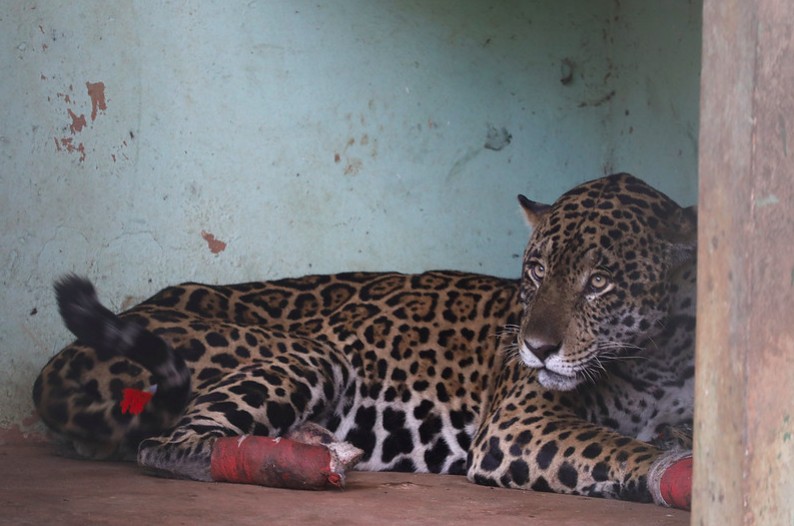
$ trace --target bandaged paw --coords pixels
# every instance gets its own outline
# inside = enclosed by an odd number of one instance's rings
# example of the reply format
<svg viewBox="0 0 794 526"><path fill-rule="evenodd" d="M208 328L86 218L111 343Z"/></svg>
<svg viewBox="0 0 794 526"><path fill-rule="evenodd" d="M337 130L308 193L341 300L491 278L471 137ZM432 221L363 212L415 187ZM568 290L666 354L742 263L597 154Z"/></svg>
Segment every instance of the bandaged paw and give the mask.
<svg viewBox="0 0 794 526"><path fill-rule="evenodd" d="M692 455L690 451L679 451L666 452L652 466L648 476L648 485L655 502L660 505L687 510L691 510L692 482Z"/></svg>

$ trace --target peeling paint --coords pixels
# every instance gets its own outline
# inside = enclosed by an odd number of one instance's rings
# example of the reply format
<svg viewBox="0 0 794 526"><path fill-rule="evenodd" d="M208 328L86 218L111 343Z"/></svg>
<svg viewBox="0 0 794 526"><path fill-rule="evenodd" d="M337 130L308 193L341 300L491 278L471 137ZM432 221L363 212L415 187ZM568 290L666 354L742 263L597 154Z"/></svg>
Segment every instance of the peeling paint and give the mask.
<svg viewBox="0 0 794 526"><path fill-rule="evenodd" d="M206 241L209 249L213 254L217 254L225 250L228 245L224 242L215 238L214 234L202 230L201 233L202 238Z"/></svg>
<svg viewBox="0 0 794 526"><path fill-rule="evenodd" d="M92 83L86 82L87 89L92 105L91 120L95 122L98 110L105 111L107 108L105 94L105 86L103 82Z"/></svg>
<svg viewBox="0 0 794 526"><path fill-rule="evenodd" d="M85 148L82 142L75 146L73 142L73 139L69 137L65 137L60 139L60 148L58 145L58 140L56 137L56 143L57 151L61 151L62 149L70 153L78 152L80 155L79 161L81 162L85 161L86 157Z"/></svg>
<svg viewBox="0 0 794 526"><path fill-rule="evenodd" d="M70 126L70 130L73 135L81 131L87 125L85 116L86 115L82 114L78 117L70 108L66 110L72 120L72 124Z"/></svg>
<svg viewBox="0 0 794 526"><path fill-rule="evenodd" d="M71 94L74 90L74 86L71 83L64 92L57 92L55 97L64 101L67 106L67 113L72 122L68 126L71 135L75 135L81 132L88 127L87 119L84 113L77 114L70 106L76 104ZM99 111L105 112L107 108L105 94L105 86L103 82L92 83L86 81L87 92L91 102L91 121L94 122ZM56 152L79 153L79 161L82 162L86 160L86 149L83 142L77 143L70 137L55 137ZM40 79L47 80L46 76L42 74ZM115 163L116 159L115 154L111 154ZM124 141L122 146L126 147L126 141ZM128 157L122 154L126 159ZM49 96L47 100L51 100Z"/></svg>

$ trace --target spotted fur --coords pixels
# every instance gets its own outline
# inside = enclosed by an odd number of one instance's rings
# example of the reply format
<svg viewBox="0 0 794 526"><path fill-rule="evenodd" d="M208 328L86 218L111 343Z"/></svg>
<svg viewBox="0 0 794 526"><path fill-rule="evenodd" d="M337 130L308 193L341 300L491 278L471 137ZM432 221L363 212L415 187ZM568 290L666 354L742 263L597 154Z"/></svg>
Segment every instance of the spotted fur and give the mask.
<svg viewBox="0 0 794 526"><path fill-rule="evenodd" d="M222 286L189 283L165 289L126 312L115 316L100 304L90 282L70 275L55 284L61 313L78 340L59 352L43 369L34 386L33 397L42 419L81 455L96 458L135 458L148 471L175 477L210 480L209 459L216 438L248 434L281 436L311 421L365 451L357 469L463 474L480 484L649 501L648 472L669 444L670 430L687 429L692 416L695 215L631 175L619 174L579 185L550 206L519 199L534 232L524 254L522 278L518 281L447 270L411 275L392 273L351 273ZM156 385L156 393L141 415L124 414L119 406L124 387L143 389Z"/></svg>

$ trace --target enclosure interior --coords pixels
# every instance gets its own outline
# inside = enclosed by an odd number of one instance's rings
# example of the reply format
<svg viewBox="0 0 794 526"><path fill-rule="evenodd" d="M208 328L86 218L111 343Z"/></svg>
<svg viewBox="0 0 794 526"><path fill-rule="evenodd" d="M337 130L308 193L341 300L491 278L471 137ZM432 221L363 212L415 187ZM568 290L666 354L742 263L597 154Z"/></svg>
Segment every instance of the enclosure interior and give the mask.
<svg viewBox="0 0 794 526"><path fill-rule="evenodd" d="M433 2L252 2L231 6L224 2L107 3L82 1L65 4L6 4L0 14L3 76L0 103L5 117L0 141L3 287L0 369L0 426L7 428L31 422L29 388L38 369L69 337L57 318L50 282L64 272L79 272L95 280L105 301L120 310L165 285L186 280L229 282L344 270L422 270L445 267L516 277L528 232L516 207L516 193L549 202L573 184L615 171L632 171L686 205L696 201L700 4L691 1Z"/></svg>
<svg viewBox="0 0 794 526"><path fill-rule="evenodd" d="M549 202L574 184L612 172L628 171L647 180L684 205L696 202L701 10L700 1L584 0L513 2L492 1L300 2L103 2L82 0L68 3L3 3L0 12L1 105L4 117L0 138L2 311L0 317L0 444L40 434L29 392L39 368L70 338L58 319L51 288L53 278L70 271L90 276L111 308L122 310L165 285L188 280L219 283L348 270L394 270L410 272L443 267L516 277L528 231L517 208L516 193Z"/></svg>

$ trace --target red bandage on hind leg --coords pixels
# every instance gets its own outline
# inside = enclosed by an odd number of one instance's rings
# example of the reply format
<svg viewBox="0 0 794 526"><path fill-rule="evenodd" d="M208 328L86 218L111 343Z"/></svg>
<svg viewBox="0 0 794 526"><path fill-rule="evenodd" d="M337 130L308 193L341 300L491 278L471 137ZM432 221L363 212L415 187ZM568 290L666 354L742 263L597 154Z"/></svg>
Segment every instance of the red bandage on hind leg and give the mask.
<svg viewBox="0 0 794 526"><path fill-rule="evenodd" d="M342 466L337 466L331 451L323 446L306 444L287 439L245 435L247 436L220 438L215 441L211 457L211 476L214 481L254 484L272 487L319 490L329 488L341 488L344 484L344 472Z"/></svg>

